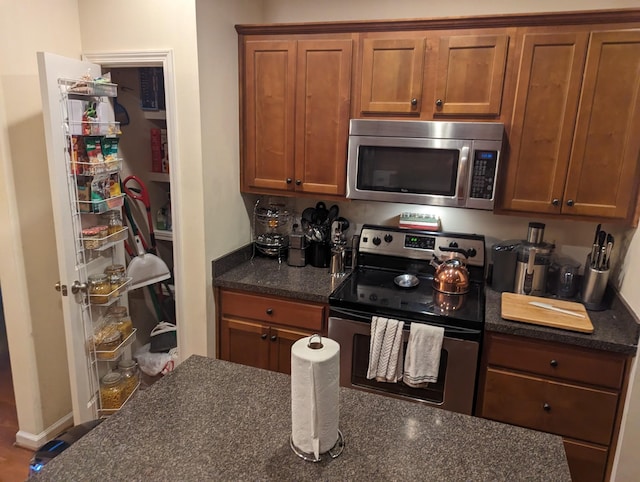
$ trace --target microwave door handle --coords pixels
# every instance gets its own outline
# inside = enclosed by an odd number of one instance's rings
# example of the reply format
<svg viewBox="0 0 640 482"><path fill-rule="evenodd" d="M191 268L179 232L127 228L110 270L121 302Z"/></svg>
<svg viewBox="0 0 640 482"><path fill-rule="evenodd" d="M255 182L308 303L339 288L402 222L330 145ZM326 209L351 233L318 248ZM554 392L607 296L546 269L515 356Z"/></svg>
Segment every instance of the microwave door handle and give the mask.
<svg viewBox="0 0 640 482"><path fill-rule="evenodd" d="M464 206L466 197L468 192L468 183L470 182L470 178L468 174L470 170L470 163L469 154L471 149L469 145L463 145L460 150L460 162L458 168L458 180L456 197L458 206Z"/></svg>

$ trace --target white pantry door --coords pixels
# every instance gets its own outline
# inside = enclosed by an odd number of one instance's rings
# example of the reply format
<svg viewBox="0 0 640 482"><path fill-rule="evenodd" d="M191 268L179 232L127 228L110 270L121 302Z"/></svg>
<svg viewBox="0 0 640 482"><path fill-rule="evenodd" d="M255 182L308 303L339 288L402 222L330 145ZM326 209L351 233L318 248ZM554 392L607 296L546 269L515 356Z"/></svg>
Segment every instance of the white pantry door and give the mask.
<svg viewBox="0 0 640 482"><path fill-rule="evenodd" d="M78 228L81 224L80 215L74 207L75 191L74 180L67 170L67 160L65 152L67 148L67 139L64 127L64 106L58 79L79 79L88 72L93 79L101 75L101 66L92 63L42 52L37 54L44 119L44 123L56 241L60 276L58 286L51 286L51 289L59 289L64 319L66 344L72 399L74 423L77 424L97 418L98 411L96 370L91 361L86 333L92 333L91 316L83 306L84 293L73 287L86 283L86 268L77 253Z"/></svg>

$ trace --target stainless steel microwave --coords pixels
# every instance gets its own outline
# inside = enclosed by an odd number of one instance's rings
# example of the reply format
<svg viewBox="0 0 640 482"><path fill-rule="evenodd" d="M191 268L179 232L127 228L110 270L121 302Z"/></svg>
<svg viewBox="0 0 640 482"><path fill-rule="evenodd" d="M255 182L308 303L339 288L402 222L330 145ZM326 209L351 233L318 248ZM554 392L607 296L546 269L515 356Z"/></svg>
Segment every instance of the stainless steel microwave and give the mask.
<svg viewBox="0 0 640 482"><path fill-rule="evenodd" d="M368 200L492 210L494 205L494 195L504 133L504 124L488 122L409 121L365 120L350 120L347 171L347 198Z"/></svg>

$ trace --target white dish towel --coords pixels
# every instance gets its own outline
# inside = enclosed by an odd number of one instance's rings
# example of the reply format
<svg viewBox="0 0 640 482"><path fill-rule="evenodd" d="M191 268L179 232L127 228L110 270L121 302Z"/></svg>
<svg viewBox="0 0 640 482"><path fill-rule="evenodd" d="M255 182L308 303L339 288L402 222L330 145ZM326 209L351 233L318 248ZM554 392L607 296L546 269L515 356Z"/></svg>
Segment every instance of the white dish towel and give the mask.
<svg viewBox="0 0 640 482"><path fill-rule="evenodd" d="M402 379L403 363L404 353L402 339L402 331L404 326L404 322L387 318L372 316L371 330L369 362L367 374L367 379L376 379L377 381L394 383Z"/></svg>
<svg viewBox="0 0 640 482"><path fill-rule="evenodd" d="M440 361L441 351L444 335L444 328L420 323L411 323L404 370L404 375L403 379L404 383L412 387L420 388L437 381Z"/></svg>

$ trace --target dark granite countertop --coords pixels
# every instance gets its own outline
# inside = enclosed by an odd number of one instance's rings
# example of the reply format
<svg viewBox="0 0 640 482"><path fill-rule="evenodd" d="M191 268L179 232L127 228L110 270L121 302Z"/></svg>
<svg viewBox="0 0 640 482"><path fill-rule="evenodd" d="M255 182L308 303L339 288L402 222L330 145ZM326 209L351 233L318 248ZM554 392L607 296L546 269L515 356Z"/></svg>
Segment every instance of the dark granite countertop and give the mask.
<svg viewBox="0 0 640 482"><path fill-rule="evenodd" d="M259 256L252 257L251 246L247 246L215 260L212 264L214 286L225 288L242 290L261 294L285 297L297 300L324 303L328 303L328 298L332 291L343 281L345 277L331 277L328 268L319 268L308 265L304 267L294 267L287 265L286 260L281 262L274 258Z"/></svg>
<svg viewBox="0 0 640 482"><path fill-rule="evenodd" d="M328 303L328 296L345 278L332 278L327 268L303 267L290 267L284 262L280 263L275 259L257 256L252 259L252 246L248 245L220 258L212 263L214 286L321 303ZM517 335L631 355L636 355L640 327L634 316L617 296L613 296L610 309L602 311L588 311L595 330L592 334L587 334L505 320L500 317L501 304L500 299L501 294L486 287L485 329L489 331Z"/></svg>
<svg viewBox="0 0 640 482"><path fill-rule="evenodd" d="M35 480L50 481L86 480L119 481L178 480L182 481L227 480L397 480L497 481L518 480L543 481L570 481L570 476L561 437L347 388L340 388L340 427L345 439L345 451L336 459L313 463L298 458L288 446L291 431L290 398L290 376L193 355L172 372L133 399L120 411L109 418L47 464Z"/></svg>
<svg viewBox="0 0 640 482"><path fill-rule="evenodd" d="M610 309L602 311L587 311L594 327L594 332L589 334L513 321L506 320L501 317L501 293L486 288L485 329L489 331L524 336L548 341L552 341L630 355L636 355L640 327L631 313L618 297L614 297Z"/></svg>

